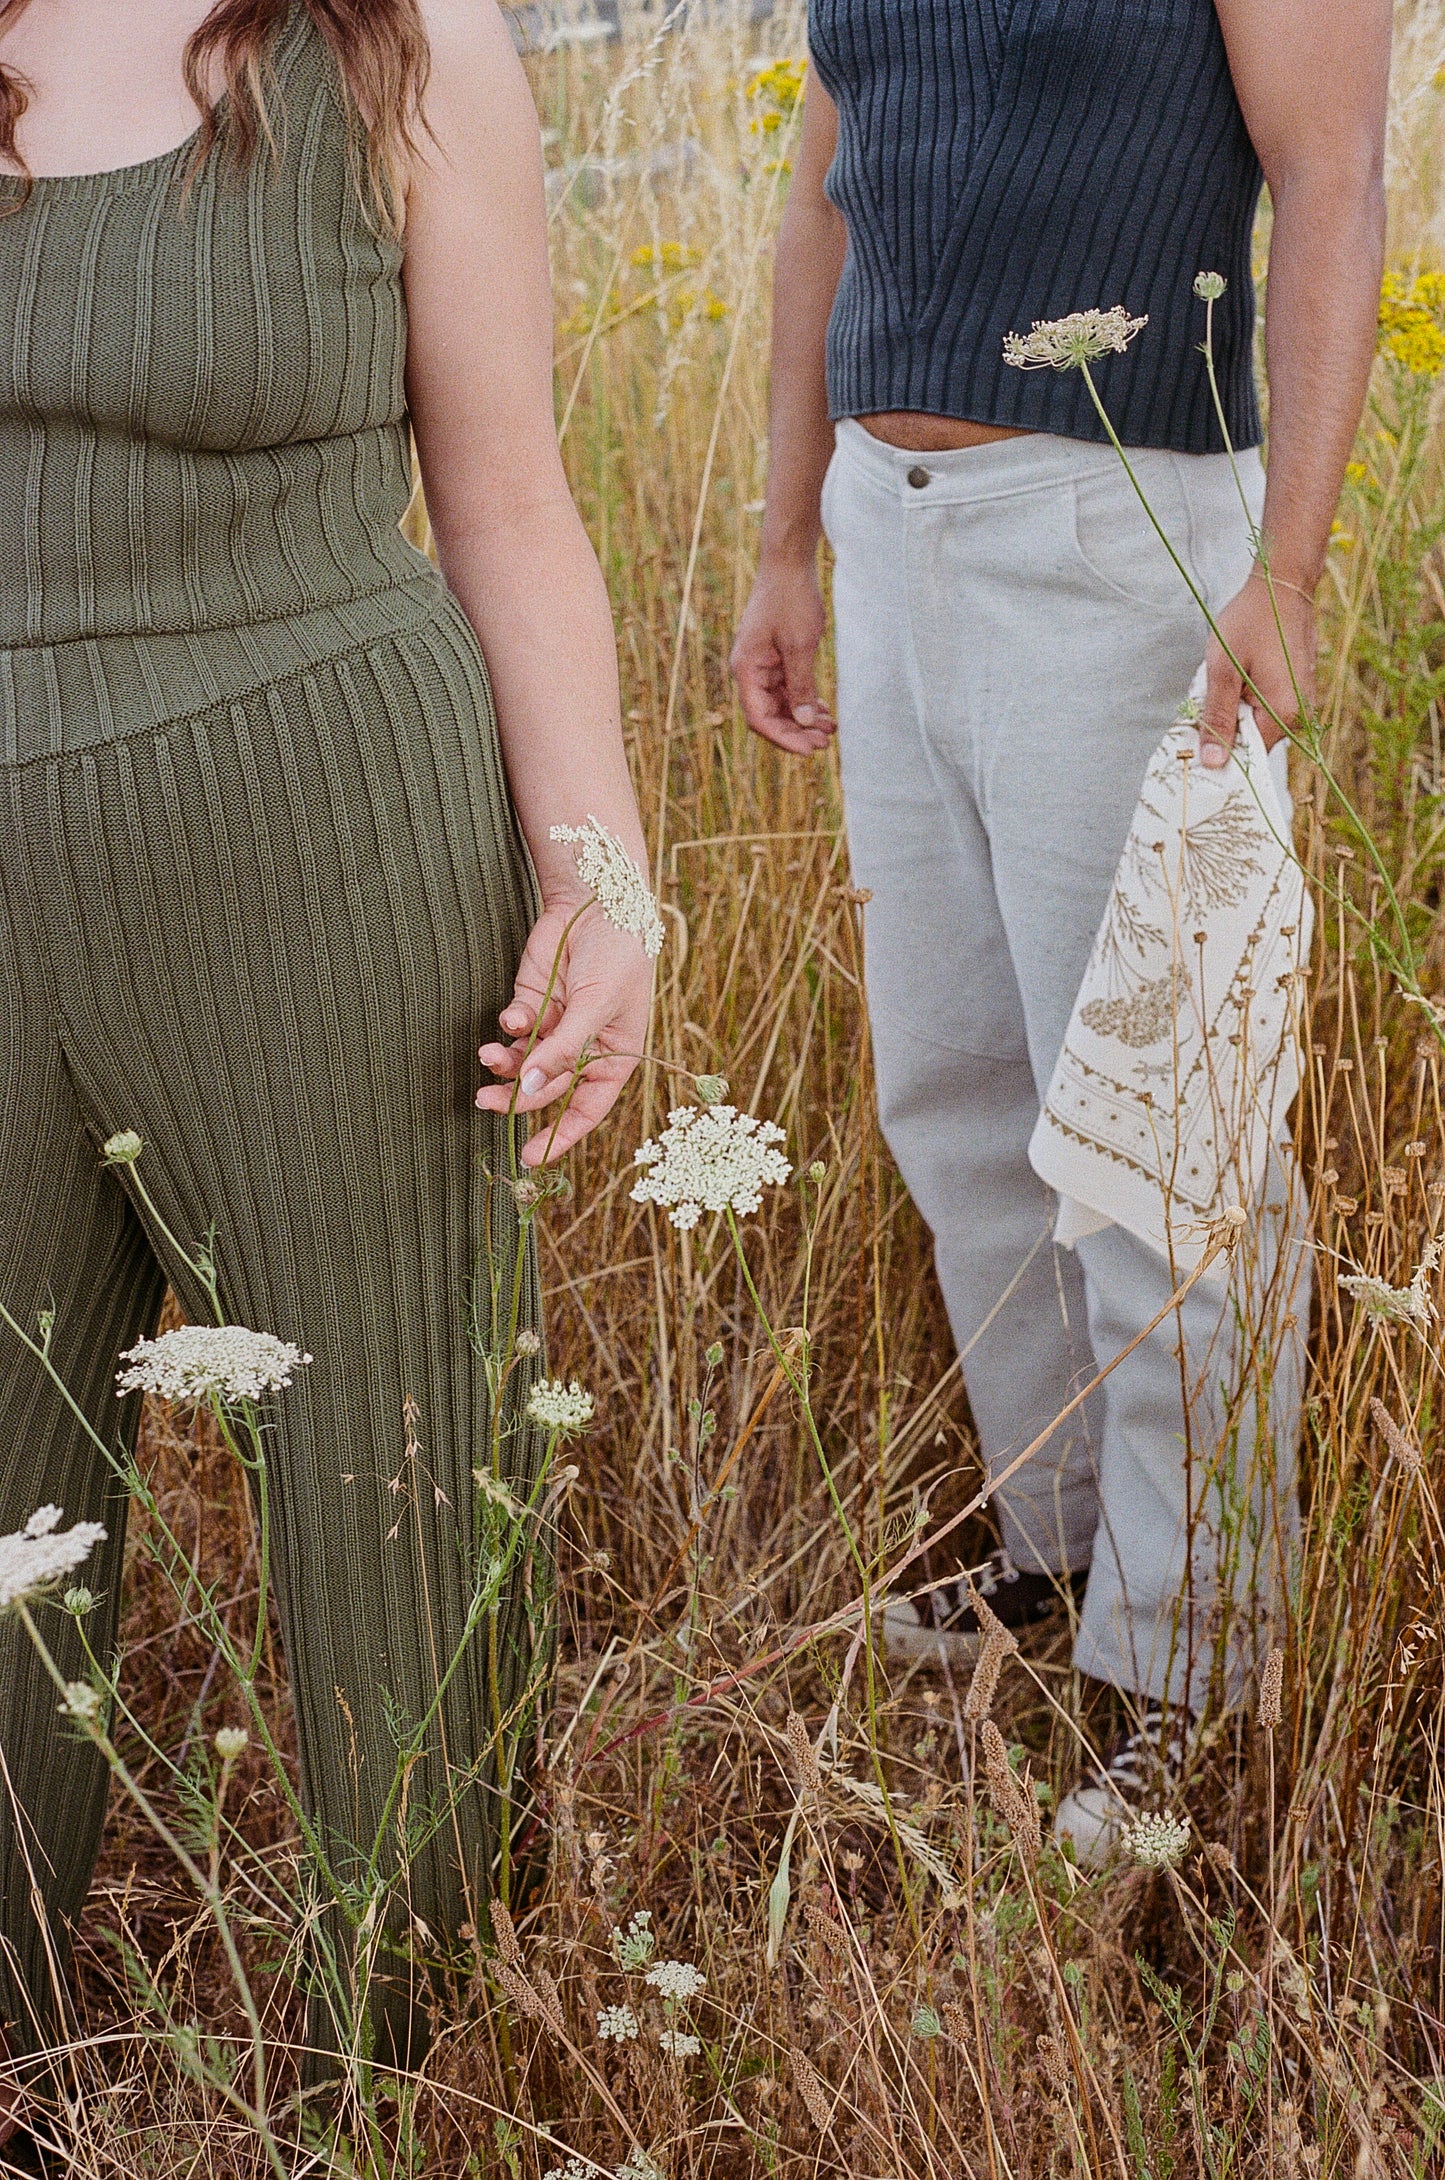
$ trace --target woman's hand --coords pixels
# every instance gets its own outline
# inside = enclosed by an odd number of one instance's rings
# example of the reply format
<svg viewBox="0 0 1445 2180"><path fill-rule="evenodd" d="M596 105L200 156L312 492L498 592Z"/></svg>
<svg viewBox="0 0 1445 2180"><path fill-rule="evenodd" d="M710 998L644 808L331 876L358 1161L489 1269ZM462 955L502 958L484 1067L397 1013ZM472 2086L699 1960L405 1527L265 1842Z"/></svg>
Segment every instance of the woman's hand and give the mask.
<svg viewBox="0 0 1445 2180"><path fill-rule="evenodd" d="M530 934L517 975L514 998L499 1018L508 1040L482 1045L479 1058L500 1083L481 1088L475 1102L486 1111L530 1114L565 1099L561 1114L531 1137L522 1152L523 1163L533 1168L562 1156L604 1118L639 1060L646 1038L654 967L635 934L617 929L595 903L582 904L576 897L549 902Z"/></svg>
<svg viewBox="0 0 1445 2180"><path fill-rule="evenodd" d="M835 731L835 723L817 695L815 674L816 654L825 629L825 612L813 554L805 560L763 562L739 625L729 662L747 725L760 736L793 753L811 754L825 747Z"/></svg>

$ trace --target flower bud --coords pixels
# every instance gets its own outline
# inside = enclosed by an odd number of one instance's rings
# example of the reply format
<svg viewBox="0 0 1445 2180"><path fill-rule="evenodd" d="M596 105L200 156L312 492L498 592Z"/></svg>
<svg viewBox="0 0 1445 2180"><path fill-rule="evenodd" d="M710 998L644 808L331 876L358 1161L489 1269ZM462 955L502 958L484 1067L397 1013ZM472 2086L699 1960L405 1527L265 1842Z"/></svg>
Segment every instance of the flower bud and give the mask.
<svg viewBox="0 0 1445 2180"><path fill-rule="evenodd" d="M808 1169L808 1178L814 1186L820 1186L826 1177L827 1171L826 1163L821 1160L813 1160Z"/></svg>
<svg viewBox="0 0 1445 2180"><path fill-rule="evenodd" d="M69 1589L65 1592L63 1599L64 1609L79 1619L93 1610L96 1600L93 1594L88 1588L82 1586Z"/></svg>
<svg viewBox="0 0 1445 2180"><path fill-rule="evenodd" d="M517 1333L514 1345L516 1355L523 1357L534 1357L541 1351L541 1336L534 1328L524 1327Z"/></svg>
<svg viewBox="0 0 1445 2180"><path fill-rule="evenodd" d="M724 1076L703 1074L694 1078L696 1095L700 1104L708 1106L720 1103L727 1098L729 1090L728 1080Z"/></svg>
<svg viewBox="0 0 1445 2180"><path fill-rule="evenodd" d="M112 1135L103 1145L103 1156L105 1163L112 1165L123 1165L135 1163L142 1154L143 1146L141 1137L133 1130L124 1130Z"/></svg>
<svg viewBox="0 0 1445 2180"><path fill-rule="evenodd" d="M214 1748L224 1764L232 1763L240 1757L249 1743L249 1732L243 1727L223 1727L214 1735Z"/></svg>
<svg viewBox="0 0 1445 2180"><path fill-rule="evenodd" d="M1227 284L1225 277L1216 271L1202 271L1197 274L1193 284L1194 292L1199 299L1207 301L1216 301L1224 294Z"/></svg>

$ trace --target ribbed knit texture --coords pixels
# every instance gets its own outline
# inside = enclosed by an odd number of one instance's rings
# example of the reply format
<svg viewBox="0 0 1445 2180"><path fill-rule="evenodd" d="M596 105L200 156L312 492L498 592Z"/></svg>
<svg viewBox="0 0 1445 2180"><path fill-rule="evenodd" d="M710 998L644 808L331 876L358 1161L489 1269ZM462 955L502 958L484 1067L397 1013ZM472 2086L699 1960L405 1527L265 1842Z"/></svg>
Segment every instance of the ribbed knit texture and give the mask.
<svg viewBox="0 0 1445 2180"><path fill-rule="evenodd" d="M809 0L809 45L818 74L839 109L839 142L826 186L847 221L849 249L828 332L828 391L833 417L910 410L1089 439L1107 437L1078 372L1021 371L1002 362L1004 335L1082 309L1120 304L1150 322L1126 353L1096 366L1097 385L1124 442L1198 453L1223 448L1201 353L1205 306L1191 292L1199 270L1222 272L1230 283L1214 314L1214 349L1224 412L1236 447L1257 444L1261 432L1252 356L1254 305L1249 248L1262 175L1239 108L1213 0Z"/></svg>
<svg viewBox="0 0 1445 2180"><path fill-rule="evenodd" d="M0 1298L25 1323L53 1307L58 1363L103 1438L134 1427L113 1396L117 1351L153 1329L167 1278L197 1315L195 1286L97 1151L100 1140L131 1126L145 1138L144 1172L169 1227L192 1244L214 1223L222 1289L232 1319L295 1341L316 1359L276 1401L269 1445L276 1575L309 1807L343 1871L369 1847L396 1769L396 1724L421 1718L463 1628L473 1587L474 1468L486 1457L491 1418L485 1370L465 1331L487 1243L509 1267L519 1242L505 1124L475 1111L476 1049L505 1003L535 904L530 866L507 793L483 661L470 625L396 525L410 492L399 250L367 227L348 176L345 111L324 46L298 11L277 52L285 156L235 180L213 159L182 201L191 149L111 175L43 180L0 228L0 283L10 335L0 359L0 690ZM29 1896L32 1870L59 1950L85 1899L105 1802L104 1772L56 1714L54 1692L12 1623L0 1627L0 1744L25 1825L0 1804L0 2015L20 2045L43 2037L52 1980ZM457 1807L418 1847L393 1928L421 1918L428 1960L484 1905L496 1844L485 1647L473 1642L406 1790L411 1826L471 1767ZM87 1633L106 1655L117 1623L125 1509L108 1468L20 1344L0 1329L0 1531L51 1501L112 1531L84 1578L101 1599ZM418 2048L424 1971L392 1966L372 2008L385 2051ZM503 1609L502 1695L513 1703L535 1656L519 1584ZM85 1669L69 1621L47 1608L42 1621L67 1673ZM526 1431L506 1440L508 1465L524 1490L538 1449ZM421 1455L408 1465L403 1407L411 1400ZM319 2000L310 2033L323 2046L337 2034ZM528 1322L539 1306L530 1255L523 1287Z"/></svg>

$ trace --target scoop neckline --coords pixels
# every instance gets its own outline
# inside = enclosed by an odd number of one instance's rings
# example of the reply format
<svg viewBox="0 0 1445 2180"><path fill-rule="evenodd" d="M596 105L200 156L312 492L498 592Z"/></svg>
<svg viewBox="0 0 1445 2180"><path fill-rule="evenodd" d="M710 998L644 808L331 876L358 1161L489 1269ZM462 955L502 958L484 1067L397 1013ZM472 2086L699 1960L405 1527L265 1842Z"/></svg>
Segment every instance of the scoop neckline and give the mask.
<svg viewBox="0 0 1445 2180"><path fill-rule="evenodd" d="M185 154L193 152L199 141L204 124L197 124L184 139L165 150L142 160L100 170L22 175L9 169L0 171L0 182L30 195L42 189L58 193L107 184L125 185L130 180L144 176L159 168L174 165Z"/></svg>

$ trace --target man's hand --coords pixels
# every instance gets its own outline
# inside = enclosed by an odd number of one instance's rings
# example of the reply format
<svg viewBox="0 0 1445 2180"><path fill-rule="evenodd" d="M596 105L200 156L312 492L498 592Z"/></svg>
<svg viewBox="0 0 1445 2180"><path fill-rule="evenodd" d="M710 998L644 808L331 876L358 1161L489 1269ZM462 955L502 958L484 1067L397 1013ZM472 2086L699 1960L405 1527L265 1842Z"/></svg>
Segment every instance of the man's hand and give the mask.
<svg viewBox="0 0 1445 2180"><path fill-rule="evenodd" d="M827 746L836 725L816 692L815 659L825 629L825 612L814 561L763 562L739 626L729 662L747 724L754 732L794 754L811 754Z"/></svg>
<svg viewBox="0 0 1445 2180"><path fill-rule="evenodd" d="M1239 703L1250 702L1266 748L1272 748L1297 723L1302 703L1313 705L1316 644L1315 615L1312 600L1277 578L1272 586L1257 567L1241 590L1218 615L1219 636L1211 633L1207 654L1207 685L1199 729L1201 763L1216 768L1227 763L1235 742Z"/></svg>

